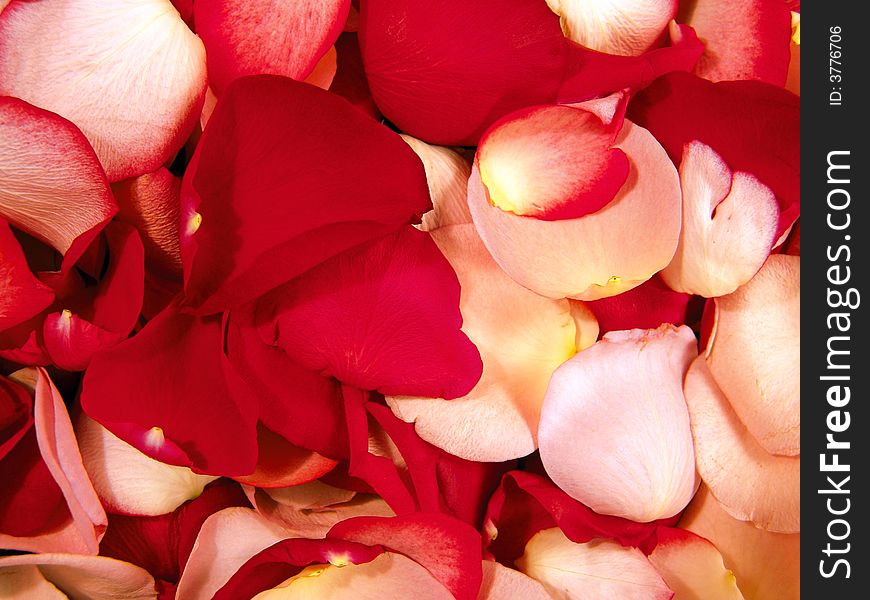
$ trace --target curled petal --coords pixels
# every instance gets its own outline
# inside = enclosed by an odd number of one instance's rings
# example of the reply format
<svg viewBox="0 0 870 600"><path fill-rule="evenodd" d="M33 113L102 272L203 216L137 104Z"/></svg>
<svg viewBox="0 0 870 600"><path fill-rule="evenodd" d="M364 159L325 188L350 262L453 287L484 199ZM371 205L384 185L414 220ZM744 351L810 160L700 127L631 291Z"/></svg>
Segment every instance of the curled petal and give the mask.
<svg viewBox="0 0 870 600"><path fill-rule="evenodd" d="M31 272L21 247L7 224L0 218L0 332L20 324L34 317L51 304L54 298L54 293L49 287L41 283Z"/></svg>
<svg viewBox="0 0 870 600"><path fill-rule="evenodd" d="M542 530L529 541L525 553L516 563L523 572L541 583L553 596L573 600L585 598L618 598L626 600L670 600L674 595L642 552L636 548L628 548L607 540L594 540L581 544L575 543L568 539L559 528Z"/></svg>
<svg viewBox="0 0 870 600"><path fill-rule="evenodd" d="M682 529L662 528L658 534L658 544L648 558L668 586L675 591L675 597L684 600L745 600L737 586L733 572L726 568L721 555L714 545L707 540Z"/></svg>
<svg viewBox="0 0 870 600"><path fill-rule="evenodd" d="M110 180L115 181L153 171L176 154L193 128L198 116L206 86L205 55L201 40L191 32L168 0L152 0L106 4L95 0L84 1L66 0L52 3L17 2L1 15L0 28L0 93L15 96L60 115L76 124L93 146Z"/></svg>
<svg viewBox="0 0 870 600"><path fill-rule="evenodd" d="M296 485L315 480L334 468L337 462L312 451L296 446L263 425L257 427L258 451L258 463L253 473L234 478L241 483L266 488Z"/></svg>
<svg viewBox="0 0 870 600"><path fill-rule="evenodd" d="M696 352L694 336L689 328L666 325L655 331L635 330L609 333L598 343L569 360L553 374L542 409L539 439L542 463L553 481L570 495L600 513L620 516L642 522L673 516L687 505L696 488L694 457L689 419L682 388L683 377Z"/></svg>
<svg viewBox="0 0 870 600"><path fill-rule="evenodd" d="M449 148L431 145L403 133L402 137L420 158L423 163L433 204L433 210L423 215L421 229L431 231L441 226L472 222L467 203L467 183L471 170L471 165L467 160Z"/></svg>
<svg viewBox="0 0 870 600"><path fill-rule="evenodd" d="M753 279L734 293L715 300L714 329L706 351L706 360L713 377L744 425L767 452L782 455L796 455L800 453L800 345L800 257L785 255L772 255Z"/></svg>
<svg viewBox="0 0 870 600"><path fill-rule="evenodd" d="M800 530L800 458L796 456L774 456L765 451L738 418L712 376L703 357L698 357L691 366L685 380L685 393L690 412L698 472L725 510L737 519L751 521L761 528L777 532L792 533Z"/></svg>
<svg viewBox="0 0 870 600"><path fill-rule="evenodd" d="M779 215L778 205L772 191L753 176L745 173L733 173L714 150L699 141L686 145L679 168L683 201L683 225L676 253L672 261L661 273L662 278L673 290L708 297L721 296L732 292L750 280L765 261L775 240Z"/></svg>

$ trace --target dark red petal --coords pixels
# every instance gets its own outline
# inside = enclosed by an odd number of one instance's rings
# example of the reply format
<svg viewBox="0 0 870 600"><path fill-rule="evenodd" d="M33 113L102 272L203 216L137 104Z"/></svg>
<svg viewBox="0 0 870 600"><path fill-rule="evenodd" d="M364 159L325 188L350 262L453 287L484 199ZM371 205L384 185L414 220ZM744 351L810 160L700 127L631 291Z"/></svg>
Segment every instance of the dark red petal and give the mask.
<svg viewBox="0 0 870 600"><path fill-rule="evenodd" d="M489 463L470 461L442 452L437 467L438 483L444 506L450 514L468 523L477 529L481 529L488 500L498 487L503 476L507 471L516 468L517 461L509 461L501 463Z"/></svg>
<svg viewBox="0 0 870 600"><path fill-rule="evenodd" d="M357 33L346 31L340 35L335 44L337 55L337 72L328 90L346 99L365 113L371 116L376 120L381 120L382 116L374 101L363 66Z"/></svg>
<svg viewBox="0 0 870 600"><path fill-rule="evenodd" d="M337 462L309 450L293 445L281 436L273 432L261 424L257 426L258 449L258 461L255 471L248 475L234 478L241 483L262 488L272 488L285 487L302 484L317 479L327 473L336 466Z"/></svg>
<svg viewBox="0 0 870 600"><path fill-rule="evenodd" d="M655 534L658 523L674 524L678 516L664 522L638 523L619 517L598 514L569 496L546 478L526 472L512 471L505 475L500 486L489 502L484 529L485 548L501 562L509 566L518 558L522 556L527 542L539 531L558 526L570 540L579 543L584 543L596 538L612 539L625 546L636 546L648 554L655 545Z"/></svg>
<svg viewBox="0 0 870 600"><path fill-rule="evenodd" d="M668 153L674 163L679 166L685 144L697 140L714 149L733 171L741 171L752 174L775 193L780 207L780 217L777 238L796 220L800 210L800 99L790 92L769 84L753 81L732 81L713 83L687 73L673 73L662 77L638 95L629 106L629 118L652 132Z"/></svg>
<svg viewBox="0 0 870 600"><path fill-rule="evenodd" d="M364 390L376 390L386 395L413 395L449 399L465 395L479 380L482 368L478 350L460 330L462 321L459 309L459 286L454 272L428 233L407 226L398 232L350 250L310 270L260 301L258 308L261 335L269 342L277 343L292 358L305 367Z"/></svg>
<svg viewBox="0 0 870 600"><path fill-rule="evenodd" d="M30 429L33 424L33 401L26 389L12 381L0 375L0 462L14 448L17 443Z"/></svg>
<svg viewBox="0 0 870 600"><path fill-rule="evenodd" d="M201 314L213 313L254 298L349 247L386 234L415 219L432 206L421 161L401 138L334 94L285 78L265 75L239 79L230 86L220 100L185 175L182 191L182 257L184 265L186 304Z"/></svg>
<svg viewBox="0 0 870 600"><path fill-rule="evenodd" d="M341 539L368 545L380 545L387 549L404 555L423 566L451 592L457 600L476 600L482 579L480 537L479 533L466 523L440 513L417 513L393 517L355 517L336 524L327 535L328 539Z"/></svg>
<svg viewBox="0 0 870 600"><path fill-rule="evenodd" d="M337 539L316 540L302 539L287 539L273 545L257 554L245 563L213 597L213 600L234 600L242 598L251 598L261 591L272 588L298 573L309 564L327 564L338 555L345 555L350 563L357 564L369 562L382 553L383 549Z"/></svg>
<svg viewBox="0 0 870 600"><path fill-rule="evenodd" d="M21 247L6 222L0 217L0 331L16 326L30 319L49 306L54 298L52 290L40 282L31 272Z"/></svg>
<svg viewBox="0 0 870 600"><path fill-rule="evenodd" d="M618 295L585 303L597 319L601 336L610 331L634 329L657 329L663 322L678 325L684 324L690 295L674 291L669 288L656 276L637 287Z"/></svg>
<svg viewBox="0 0 870 600"><path fill-rule="evenodd" d="M255 426L257 415L257 403L230 367L222 351L222 323L220 317L198 318L179 313L172 306L151 321L136 336L93 358L82 383L81 401L84 411L119 437L153 458L171 464L190 467L197 472L219 475L244 475L253 472L257 459Z"/></svg>

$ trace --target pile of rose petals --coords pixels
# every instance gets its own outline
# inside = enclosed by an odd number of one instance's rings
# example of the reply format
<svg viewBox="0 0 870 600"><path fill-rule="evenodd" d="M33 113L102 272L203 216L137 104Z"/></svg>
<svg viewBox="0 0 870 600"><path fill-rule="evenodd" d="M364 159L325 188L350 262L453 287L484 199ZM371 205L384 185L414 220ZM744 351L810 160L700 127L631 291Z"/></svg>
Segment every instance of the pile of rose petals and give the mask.
<svg viewBox="0 0 870 600"><path fill-rule="evenodd" d="M321 599L791 599L799 595L799 25L799 3L782 0L443 0L9 0L0 2L0 592L2 598Z"/></svg>

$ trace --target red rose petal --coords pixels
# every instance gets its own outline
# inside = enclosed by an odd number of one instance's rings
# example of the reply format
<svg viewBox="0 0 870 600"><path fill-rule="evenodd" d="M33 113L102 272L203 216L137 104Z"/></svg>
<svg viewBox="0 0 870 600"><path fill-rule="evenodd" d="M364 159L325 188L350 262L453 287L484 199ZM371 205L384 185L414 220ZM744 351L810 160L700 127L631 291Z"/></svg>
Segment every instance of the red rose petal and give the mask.
<svg viewBox="0 0 870 600"><path fill-rule="evenodd" d="M382 116L373 99L363 66L357 32L346 31L340 35L335 43L337 55L337 70L328 90L346 99L365 113L377 120L381 120Z"/></svg>
<svg viewBox="0 0 870 600"><path fill-rule="evenodd" d="M41 283L31 272L22 249L6 222L0 217L0 331L21 324L38 314L52 303L55 295L50 288Z"/></svg>
<svg viewBox="0 0 870 600"><path fill-rule="evenodd" d="M258 450L258 460L256 468L252 474L234 478L241 483L264 488L283 487L302 484L319 478L336 466L336 461L329 459L309 450L295 446L279 435L261 425L257 427Z"/></svg>
<svg viewBox="0 0 870 600"><path fill-rule="evenodd" d="M666 322L678 326L684 324L690 295L673 291L664 284L658 276L654 277L637 287L617 295L585 303L597 319L601 335L613 331L633 329L655 329Z"/></svg>
<svg viewBox="0 0 870 600"><path fill-rule="evenodd" d="M414 153L399 137L334 94L281 77L259 76L238 80L225 93L218 104L185 175L182 191L182 258L184 263L186 304L204 315L248 301L349 247L390 232L418 217L431 206L423 167Z"/></svg>

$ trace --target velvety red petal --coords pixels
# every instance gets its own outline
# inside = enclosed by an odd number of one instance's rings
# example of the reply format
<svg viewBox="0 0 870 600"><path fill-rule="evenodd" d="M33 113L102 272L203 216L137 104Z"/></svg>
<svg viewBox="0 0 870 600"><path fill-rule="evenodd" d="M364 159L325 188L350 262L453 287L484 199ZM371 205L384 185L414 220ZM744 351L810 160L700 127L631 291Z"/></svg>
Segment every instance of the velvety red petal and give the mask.
<svg viewBox="0 0 870 600"><path fill-rule="evenodd" d="M673 291L664 284L657 275L646 282L626 292L613 296L585 303L597 319L601 335L613 331L633 329L654 329L667 322L677 326L684 324L690 295Z"/></svg>
<svg viewBox="0 0 870 600"><path fill-rule="evenodd" d="M222 96L185 175L182 191L182 250L187 305L205 314L253 299L337 253L372 238L382 236L415 219L431 206L423 168L417 156L397 135L365 115L338 96L286 78L265 75L237 80Z"/></svg>
<svg viewBox="0 0 870 600"><path fill-rule="evenodd" d="M232 370L222 351L222 323L220 317L198 318L178 313L171 307L155 318L138 334L107 352L94 356L82 385L81 400L84 411L119 437L153 458L172 464L191 467L196 472L220 475L243 475L253 472L257 458L255 425L257 414L256 400Z"/></svg>
<svg viewBox="0 0 870 600"><path fill-rule="evenodd" d="M202 38L207 54L209 84L220 94L232 80L245 75L269 74L280 75L302 81L314 70L316 64L333 44L344 26L351 0L276 2L269 0L198 0L194 5L196 32Z"/></svg>
<svg viewBox="0 0 870 600"><path fill-rule="evenodd" d="M302 484L319 478L336 466L336 462L317 453L294 445L261 424L257 428L258 450L258 460L256 468L252 474L234 478L241 483L264 488L282 487Z"/></svg>
<svg viewBox="0 0 870 600"><path fill-rule="evenodd" d="M0 461L15 447L19 440L27 434L33 423L32 405L33 401L27 390L20 385L0 375Z"/></svg>
<svg viewBox="0 0 870 600"><path fill-rule="evenodd" d="M338 38L335 43L337 55L337 70L329 88L330 91L346 99L358 108L376 120L380 120L382 116L373 99L363 66L357 33L345 30Z"/></svg>
<svg viewBox="0 0 870 600"><path fill-rule="evenodd" d="M0 216L65 255L66 263L74 263L102 228L118 210L107 183L106 177L88 141L74 125L62 117L12 97L0 97ZM34 6L30 3L19 3L15 6Z"/></svg>
<svg viewBox="0 0 870 600"><path fill-rule="evenodd" d="M54 292L38 280L29 269L27 261L21 247L6 222L0 217L0 332L26 321L38 314L50 305L54 298Z"/></svg>
<svg viewBox="0 0 870 600"><path fill-rule="evenodd" d="M259 302L257 320L263 324L260 330L265 341L279 345L293 359L305 367L361 389L374 390L391 395L421 395L453 399L468 392L479 379L482 367L479 352L460 329L462 321L459 309L459 286L454 272L428 233L407 226L398 232L342 253L283 286Z"/></svg>

